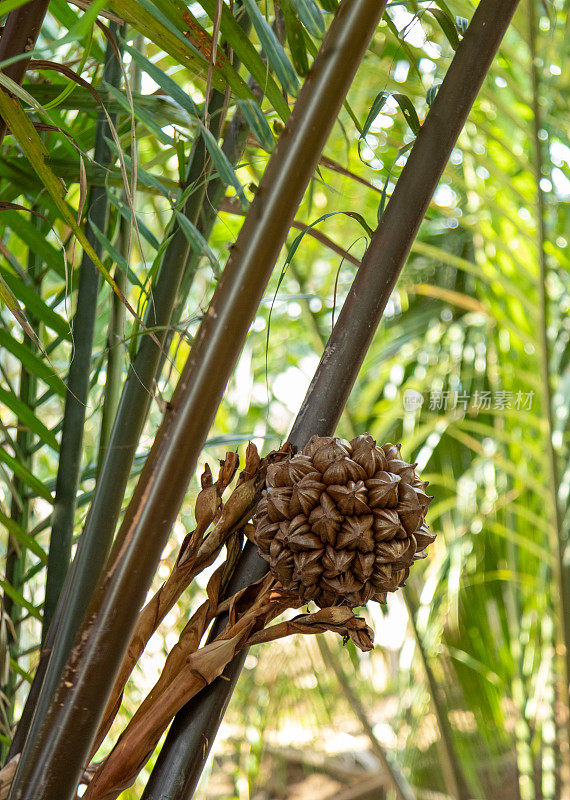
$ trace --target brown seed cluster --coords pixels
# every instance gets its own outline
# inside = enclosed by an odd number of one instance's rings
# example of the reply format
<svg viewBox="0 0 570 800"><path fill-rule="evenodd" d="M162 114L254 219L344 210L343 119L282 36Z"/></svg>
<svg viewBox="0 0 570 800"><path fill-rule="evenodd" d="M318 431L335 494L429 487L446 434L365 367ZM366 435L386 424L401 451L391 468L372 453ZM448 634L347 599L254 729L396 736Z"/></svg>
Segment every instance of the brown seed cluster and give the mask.
<svg viewBox="0 0 570 800"><path fill-rule="evenodd" d="M414 466L402 460L399 445L387 444L379 448L371 435L363 434L350 441L331 437L313 437L301 453L268 469L265 490L255 517L255 540L261 556L269 562L271 571L285 589L296 592L305 601L313 600L319 607L364 605L370 599L385 603L387 592L396 590L406 580L412 561L425 556L424 550L435 538L425 523L425 515L431 499L425 492L427 484L419 479Z"/></svg>

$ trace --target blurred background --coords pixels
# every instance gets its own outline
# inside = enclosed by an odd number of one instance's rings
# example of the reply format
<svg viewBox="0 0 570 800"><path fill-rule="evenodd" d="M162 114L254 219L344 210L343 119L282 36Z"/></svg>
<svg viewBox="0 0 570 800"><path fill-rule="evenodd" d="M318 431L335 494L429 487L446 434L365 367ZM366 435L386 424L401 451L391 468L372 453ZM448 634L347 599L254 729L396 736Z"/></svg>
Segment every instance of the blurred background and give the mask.
<svg viewBox="0 0 570 800"><path fill-rule="evenodd" d="M332 635L292 638L251 649L199 788L200 799L353 800L391 796L378 752L398 763L419 799L543 800L567 796L568 727L567 656L560 600L569 527L570 291L570 170L567 0L523 0L450 160L336 433L347 438L369 431L379 443L401 442L403 457L415 463L434 497L427 519L438 537L426 560L414 565L407 587L363 612L376 633L375 651L362 654ZM228 449L243 455L250 439L265 453L284 442L368 241L356 211L373 229L418 130L407 104L422 121L474 6L463 0L443 2L390 2L299 211L200 460L213 468ZM3 278L13 287L19 285L48 359L26 342L18 322L2 308L0 509L5 553L9 534L20 539L3 576L3 742L22 707L37 660L57 449L35 419L56 435L64 401L52 374L65 378L72 345L67 332L74 305L78 257L61 220L53 220L37 176L23 172L18 147L8 136L0 155L1 201L36 205L41 217L8 208L0 221ZM141 235L132 235L126 252L125 197L118 165L106 171L106 186L115 199L103 245L104 263L121 265L131 301L144 309L159 244L165 237L194 129L167 91L125 53L123 62L133 89L138 165L135 207ZM191 287L178 317L132 473L140 469L228 252L244 219L231 184L209 239L210 255L198 254ZM109 363L108 323L115 304L108 286L101 285L99 298L75 532L82 528L96 475ZM157 678L166 653L202 597L209 573L204 573L164 621L130 680L116 731L120 730ZM26 370L35 372L34 420L28 420L27 468L40 484L21 518L17 497L30 476L14 467L19 408L14 401ZM92 146L96 110L81 86L50 111L86 151ZM100 78L104 39L85 29L51 53L95 81ZM127 40L201 105L205 85L152 41L127 29ZM79 208L85 190L77 176L77 155L64 137L44 133L54 171L67 182L69 202ZM235 173L249 202L270 156L252 133ZM165 579L184 535L192 528L196 478L164 555L154 589ZM41 32L46 49L76 22L77 8L54 0ZM47 104L69 85L63 75L30 73L24 88L41 104ZM301 18L305 57L309 62L330 19L330 3L314 4L317 22ZM138 335L128 314L112 347L123 379ZM131 115L124 91L108 87L104 96L115 103L121 147L130 148ZM269 24L280 20L281 2L258 4ZM285 36L283 47L300 74L302 56ZM136 785L121 795L127 800L140 796L152 759ZM207 31L213 26L198 2L190 8ZM265 104L269 133L281 130L277 115ZM96 180L97 164L87 163L87 180Z"/></svg>

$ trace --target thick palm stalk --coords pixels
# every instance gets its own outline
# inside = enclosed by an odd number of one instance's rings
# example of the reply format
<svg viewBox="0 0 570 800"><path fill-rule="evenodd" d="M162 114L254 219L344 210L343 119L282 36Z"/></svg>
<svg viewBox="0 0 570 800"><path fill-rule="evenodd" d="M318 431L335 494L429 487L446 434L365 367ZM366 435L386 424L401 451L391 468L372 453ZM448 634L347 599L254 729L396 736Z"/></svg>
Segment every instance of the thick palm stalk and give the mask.
<svg viewBox="0 0 570 800"><path fill-rule="evenodd" d="M345 0L339 8L266 171L201 326L177 388L126 513L119 536L124 545L106 575L79 636L63 680L37 737L26 743L10 797L62 800L73 796L137 616L172 525L180 509L195 464L297 208L385 5L377 0Z"/></svg>
<svg viewBox="0 0 570 800"><path fill-rule="evenodd" d="M60 674L85 611L85 597L90 597L103 566L115 529L137 445L148 413L161 351L181 277L190 247L187 239L179 227L175 226L174 234L167 249L160 278L153 292L153 299L149 302L144 322L147 328L159 328L154 338L143 336L122 393L110 436L106 447L95 494L85 527L73 572L70 590L65 603L66 613L59 626L57 650ZM191 160L190 182L197 181L203 172L206 158L205 146L200 136L195 148L196 157ZM203 194L198 190L188 200L184 212L194 224L199 211Z"/></svg>
<svg viewBox="0 0 570 800"><path fill-rule="evenodd" d="M324 436L333 434L391 293L404 264L442 173L518 4L518 0L482 0L457 51L412 149L378 227L365 254L289 437L295 447L302 448L313 434ZM242 653L228 665L222 675L178 712L163 746L144 795L144 800L181 800L190 796L196 786L247 654ZM234 573L233 588L237 591L264 574L268 566L258 556L255 548L248 543ZM215 620L214 633L223 624L223 620Z"/></svg>
<svg viewBox="0 0 570 800"><path fill-rule="evenodd" d="M63 421L47 571L42 634L44 640L52 619L69 565L76 506L76 498L80 471L84 424L88 399L90 374L99 285L99 272L88 255L84 252L80 268L76 310L73 322L73 349L68 378ZM108 201L106 186L95 186L90 193L86 231L86 235L95 252L100 256L102 247L93 231L93 226L104 232L107 223ZM107 139L110 135L108 122L105 115L100 113L97 124L94 159L98 164L109 164L111 157ZM106 48L104 80L113 85L118 85L121 78L121 68L116 56L115 50L109 41ZM115 22L111 26L111 35L116 34L117 26Z"/></svg>
<svg viewBox="0 0 570 800"><path fill-rule="evenodd" d="M8 15L0 39L0 62L33 50L44 18L49 4L49 0L32 0L26 4L25 0L23 5L11 11ZM21 84L31 57L26 57L15 61L4 68L3 73L19 84ZM6 121L0 117L0 145L6 132Z"/></svg>

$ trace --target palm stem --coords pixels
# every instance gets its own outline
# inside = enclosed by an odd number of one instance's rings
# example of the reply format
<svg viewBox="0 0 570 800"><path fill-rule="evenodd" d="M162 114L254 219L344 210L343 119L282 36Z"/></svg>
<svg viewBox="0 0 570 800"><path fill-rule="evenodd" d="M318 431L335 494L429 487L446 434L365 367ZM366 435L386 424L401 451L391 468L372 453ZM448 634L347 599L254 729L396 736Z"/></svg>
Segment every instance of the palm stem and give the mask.
<svg viewBox="0 0 570 800"><path fill-rule="evenodd" d="M106 376L99 442L99 451L97 469L98 476L110 441L113 424L121 396L123 364L124 353L122 344L124 335L125 316L125 307L116 293L112 291L110 299L111 306L109 320L107 340L107 359ZM126 221L121 218L121 242L120 247L122 255L126 255L126 241L128 234ZM127 287L126 279L122 271L116 270L114 278L123 294Z"/></svg>
<svg viewBox="0 0 570 800"><path fill-rule="evenodd" d="M121 397L123 361L124 354L122 346L126 316L126 309L116 293L112 291L110 300L111 304L107 338L107 370L99 442L99 449L97 465L97 479L100 473L104 458L110 442L114 422ZM119 249L127 264L130 258L132 241L129 222L122 215L119 222ZM137 62L133 60L130 66L129 82L132 94L140 94L141 86L141 71ZM115 280L123 295L127 289L126 276L118 268L115 272ZM137 36L135 44L140 49L143 37ZM128 199L123 191L123 203ZM128 152L132 159L133 154Z"/></svg>

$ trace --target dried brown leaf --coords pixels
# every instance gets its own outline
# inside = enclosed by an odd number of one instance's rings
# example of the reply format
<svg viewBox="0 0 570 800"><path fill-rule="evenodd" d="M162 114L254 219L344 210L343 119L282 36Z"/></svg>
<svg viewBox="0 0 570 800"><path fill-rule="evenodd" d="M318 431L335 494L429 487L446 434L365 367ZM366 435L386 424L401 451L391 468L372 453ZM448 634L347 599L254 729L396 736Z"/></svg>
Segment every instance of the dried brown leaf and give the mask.
<svg viewBox="0 0 570 800"><path fill-rule="evenodd" d="M220 462L220 467L218 479L218 486L221 495L233 479L238 468L239 464L239 458L237 453L227 451L225 460Z"/></svg>
<svg viewBox="0 0 570 800"><path fill-rule="evenodd" d="M5 800L8 796L13 779L17 768L18 762L20 758L20 754L16 754L0 771L0 800Z"/></svg>
<svg viewBox="0 0 570 800"><path fill-rule="evenodd" d="M365 652L373 648L373 632L363 619L355 616L351 610L346 607L323 608L315 613L299 615L291 620L282 622L253 634L248 639L247 646L272 641L295 633L312 634L331 630L346 638L352 639L357 647Z"/></svg>
<svg viewBox="0 0 570 800"><path fill-rule="evenodd" d="M200 479L201 483L201 488L205 489L213 484L213 478L210 466L206 463L205 467Z"/></svg>

